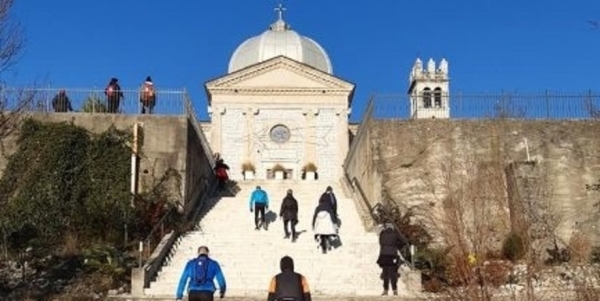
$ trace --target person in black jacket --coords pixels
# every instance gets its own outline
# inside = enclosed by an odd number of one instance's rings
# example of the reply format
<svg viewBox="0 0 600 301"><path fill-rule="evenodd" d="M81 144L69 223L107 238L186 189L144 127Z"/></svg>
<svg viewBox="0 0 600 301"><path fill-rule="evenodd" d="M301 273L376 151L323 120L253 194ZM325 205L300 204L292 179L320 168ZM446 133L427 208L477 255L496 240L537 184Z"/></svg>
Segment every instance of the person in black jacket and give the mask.
<svg viewBox="0 0 600 301"><path fill-rule="evenodd" d="M330 204L332 212L335 216L336 218L338 217L337 212L337 200L335 195L331 186L326 187L326 191L322 194L320 198L319 203L321 203L321 201L325 201L329 204Z"/></svg>
<svg viewBox="0 0 600 301"><path fill-rule="evenodd" d="M118 82L118 79L113 77L108 84L105 89L105 94L107 97L107 113L117 113L120 105L120 100L125 97Z"/></svg>
<svg viewBox="0 0 600 301"><path fill-rule="evenodd" d="M68 112L73 111L71 104L71 102L64 89L60 90L58 94L53 98L52 103L53 108L55 112Z"/></svg>
<svg viewBox="0 0 600 301"><path fill-rule="evenodd" d="M269 286L267 301L285 300L302 301L311 301L311 296L307 280L304 276L298 273L294 272L294 266L293 259L288 256L283 256L280 261L280 266L281 272L274 277L272 279Z"/></svg>
<svg viewBox="0 0 600 301"><path fill-rule="evenodd" d="M283 238L290 238L290 231L288 231L288 223L290 226L291 234L291 238L292 242L296 242L296 232L295 227L298 222L298 202L294 197L291 189L289 189L286 196L283 200L281 206L279 214L283 221L285 237Z"/></svg>
<svg viewBox="0 0 600 301"><path fill-rule="evenodd" d="M391 284L394 296L398 294L397 286L398 280L398 269L400 262L399 252L407 243L405 239L396 229L391 223L383 223L382 230L379 235L380 252L377 263L382 269L383 291L382 295L387 295Z"/></svg>

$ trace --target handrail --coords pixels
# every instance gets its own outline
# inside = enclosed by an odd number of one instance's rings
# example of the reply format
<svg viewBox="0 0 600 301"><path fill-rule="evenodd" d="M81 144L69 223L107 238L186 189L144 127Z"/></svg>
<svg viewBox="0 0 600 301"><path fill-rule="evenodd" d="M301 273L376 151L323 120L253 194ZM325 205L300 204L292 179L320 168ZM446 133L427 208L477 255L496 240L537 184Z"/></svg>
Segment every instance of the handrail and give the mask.
<svg viewBox="0 0 600 301"><path fill-rule="evenodd" d="M188 116L188 118L192 124L198 135L200 139L202 147L212 168L215 166L215 159L213 153L205 135L202 129L199 125L200 124L196 115L196 112L192 102L187 95L187 93L184 94L186 112ZM214 174L214 169L213 172Z"/></svg>
<svg viewBox="0 0 600 301"><path fill-rule="evenodd" d="M373 211L373 208L369 202L369 201L360 184L356 178L357 177L349 178L351 177L347 174L349 173L343 173L345 178L348 183L352 187L353 191L358 191L361 200L363 204L366 208L372 221L377 222L376 218Z"/></svg>
<svg viewBox="0 0 600 301"><path fill-rule="evenodd" d="M383 203L379 202L373 206L372 214L376 223L382 223L386 221L389 221L396 231L398 233L403 236L402 232L398 226L393 220L391 215ZM409 248L409 252L411 252L411 262L408 261L404 258L402 258L409 266L410 269L415 269L414 258L414 254L412 254L414 246L410 242L405 236L404 238ZM405 256L401 254L403 257Z"/></svg>
<svg viewBox="0 0 600 301"><path fill-rule="evenodd" d="M169 209L163 216L155 225L150 232L143 241L144 246L145 258L148 258L153 250L152 244L155 239L156 234L160 229L160 240L165 234L165 225L167 218L176 212L176 207L174 206Z"/></svg>

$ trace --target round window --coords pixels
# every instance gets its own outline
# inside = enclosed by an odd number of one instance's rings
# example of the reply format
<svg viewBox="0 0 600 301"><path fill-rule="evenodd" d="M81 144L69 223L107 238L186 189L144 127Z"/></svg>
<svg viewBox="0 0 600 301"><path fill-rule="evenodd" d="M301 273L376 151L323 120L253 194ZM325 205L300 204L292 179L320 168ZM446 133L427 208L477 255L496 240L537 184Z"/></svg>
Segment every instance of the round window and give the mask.
<svg viewBox="0 0 600 301"><path fill-rule="evenodd" d="M282 124L278 124L271 128L270 132L270 136L271 140L277 143L284 143L288 141L290 139L291 133L288 127Z"/></svg>

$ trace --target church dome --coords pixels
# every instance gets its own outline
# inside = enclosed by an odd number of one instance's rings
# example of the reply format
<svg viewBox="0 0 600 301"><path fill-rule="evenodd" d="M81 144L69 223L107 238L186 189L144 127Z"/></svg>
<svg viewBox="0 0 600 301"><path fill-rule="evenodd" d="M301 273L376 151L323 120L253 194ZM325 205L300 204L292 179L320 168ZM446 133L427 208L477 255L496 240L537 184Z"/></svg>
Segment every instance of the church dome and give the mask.
<svg viewBox="0 0 600 301"><path fill-rule="evenodd" d="M332 74L332 66L329 58L326 52L318 43L311 39L300 35L292 29L282 18L282 9L280 6L279 11L279 19L270 26L268 30L257 36L248 39L238 46L230 59L228 71L230 73L254 64L279 56L285 56L296 61L303 63L328 73Z"/></svg>

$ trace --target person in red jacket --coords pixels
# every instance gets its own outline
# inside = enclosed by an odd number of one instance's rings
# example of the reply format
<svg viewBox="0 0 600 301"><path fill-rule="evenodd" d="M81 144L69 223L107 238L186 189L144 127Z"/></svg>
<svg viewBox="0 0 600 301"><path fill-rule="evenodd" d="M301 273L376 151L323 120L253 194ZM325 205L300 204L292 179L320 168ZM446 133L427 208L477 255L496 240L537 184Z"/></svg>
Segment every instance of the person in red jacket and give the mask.
<svg viewBox="0 0 600 301"><path fill-rule="evenodd" d="M218 180L218 188L221 192L227 188L227 181L229 180L228 173L229 167L226 163L225 165L223 158L219 158L216 162L214 168L216 176Z"/></svg>

